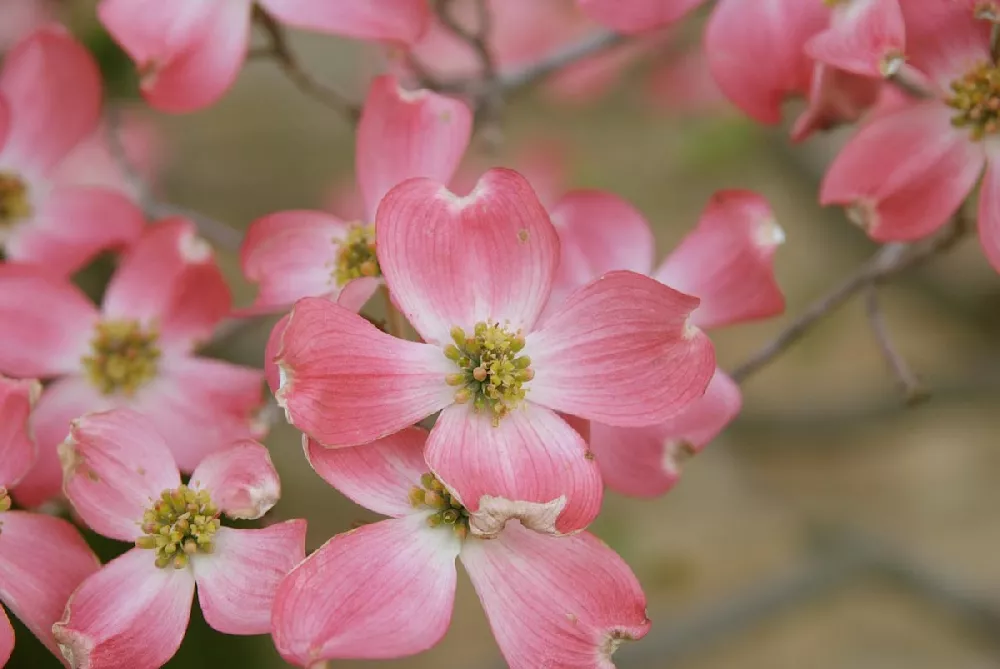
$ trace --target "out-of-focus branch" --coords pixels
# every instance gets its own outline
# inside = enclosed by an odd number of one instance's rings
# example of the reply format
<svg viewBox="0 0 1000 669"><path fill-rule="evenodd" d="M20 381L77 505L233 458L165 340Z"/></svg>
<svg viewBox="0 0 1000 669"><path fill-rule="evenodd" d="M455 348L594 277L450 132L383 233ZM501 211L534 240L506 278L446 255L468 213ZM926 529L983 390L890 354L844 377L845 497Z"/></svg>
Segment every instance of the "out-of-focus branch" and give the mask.
<svg viewBox="0 0 1000 669"><path fill-rule="evenodd" d="M360 109L344 95L330 87L318 82L304 70L290 46L282 26L262 8L255 4L253 10L253 16L257 25L261 27L269 40L268 48L255 50L253 54L255 58L270 56L279 66L290 81L302 92L334 110L352 124L356 123L360 116Z"/></svg>
<svg viewBox="0 0 1000 669"><path fill-rule="evenodd" d="M866 312L870 326L884 357L897 380L907 404L912 406L929 399L930 394L920 381L900 352L896 349L888 330L878 297L878 287L874 284L868 284L865 293L865 300Z"/></svg>
<svg viewBox="0 0 1000 669"><path fill-rule="evenodd" d="M512 92L529 86L557 71L624 43L628 37L611 31L602 30L583 37L579 41L558 49L537 61L518 70L502 74L498 77L497 86L504 92Z"/></svg>
<svg viewBox="0 0 1000 669"><path fill-rule="evenodd" d="M871 286L882 283L909 269L951 249L965 234L967 225L963 216L959 214L941 234L925 242L913 244L889 244L881 248L870 260L844 279L826 294L814 302L800 315L771 341L734 370L731 375L737 382L742 382L773 361L798 341L823 319L845 303Z"/></svg>
<svg viewBox="0 0 1000 669"><path fill-rule="evenodd" d="M242 241L242 234L234 228L199 212L175 205L162 202L155 198L148 184L144 181L129 157L122 140L122 120L119 110L109 105L105 118L106 141L112 158L120 170L127 184L134 192L141 208L152 219L179 216L190 219L196 226L202 236L221 248L232 251L238 250Z"/></svg>

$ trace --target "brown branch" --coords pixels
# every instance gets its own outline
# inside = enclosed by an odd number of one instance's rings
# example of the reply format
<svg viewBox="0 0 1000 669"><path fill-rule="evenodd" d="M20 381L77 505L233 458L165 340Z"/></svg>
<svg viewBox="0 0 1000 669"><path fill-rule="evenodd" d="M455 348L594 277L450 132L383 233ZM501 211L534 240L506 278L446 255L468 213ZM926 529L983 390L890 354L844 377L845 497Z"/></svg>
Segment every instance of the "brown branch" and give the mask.
<svg viewBox="0 0 1000 669"><path fill-rule="evenodd" d="M869 284L865 291L865 300L866 312L870 326L882 353L897 380L902 392L906 403L911 406L926 401L931 396L912 370L903 356L895 347L890 336L878 298L878 290L876 284Z"/></svg>
<svg viewBox="0 0 1000 669"><path fill-rule="evenodd" d="M798 341L828 315L870 286L882 283L909 269L951 249L966 233L966 223L963 215L958 215L947 229L936 237L919 244L889 244L883 247L867 262L812 304L772 340L730 373L740 383L766 366Z"/></svg>
<svg viewBox="0 0 1000 669"><path fill-rule="evenodd" d="M352 124L356 123L360 116L360 108L339 92L315 80L303 69L289 44L282 26L262 8L255 4L253 10L253 16L256 24L262 28L270 41L267 50L254 50L255 57L270 55L279 66L290 81L302 92L337 112Z"/></svg>

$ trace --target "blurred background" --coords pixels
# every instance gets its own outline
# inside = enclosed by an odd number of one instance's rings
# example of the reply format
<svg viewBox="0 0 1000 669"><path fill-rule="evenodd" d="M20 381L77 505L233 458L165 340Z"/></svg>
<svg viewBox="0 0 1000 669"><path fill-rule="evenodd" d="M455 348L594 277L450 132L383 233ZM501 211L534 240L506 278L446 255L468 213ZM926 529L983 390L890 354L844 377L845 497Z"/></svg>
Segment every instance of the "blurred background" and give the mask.
<svg viewBox="0 0 1000 669"><path fill-rule="evenodd" d="M906 408L869 328L860 299L850 303L744 385L744 410L735 423L686 466L680 485L661 499L642 501L610 494L593 530L629 561L647 592L653 628L647 637L615 655L620 669L772 669L788 667L818 669L985 669L1000 666L1000 411L1000 282L970 239L949 255L903 276L881 291L893 340L933 394L930 402ZM498 164L513 167L541 150L562 165L564 186L608 189L626 197L644 212L656 232L661 258L695 223L710 194L721 188L752 188L769 199L788 238L777 257L778 276L789 300L785 318L713 333L722 366L731 370L876 249L840 212L817 205L817 182L846 132L836 132L792 146L785 128L763 128L743 118L715 95L697 56L698 16L677 31L619 56L588 85L544 85L516 94L476 140L468 158L471 171ZM49 6L92 47L108 77L109 95L147 145L145 173L159 200L200 212L240 230L261 215L289 208L341 209L353 180L354 138L347 122L294 88L270 59L250 60L235 88L217 105L201 113L172 117L151 113L136 96L131 67L93 20L93 2L66 1ZM284 496L271 515L309 520L309 549L371 515L343 498L311 471L301 454L298 434L279 417L267 441L282 477ZM334 662L336 668L499 669L504 666L470 583L461 575L453 626L439 647L418 657L385 662ZM293 33L292 44L309 73L360 101L369 77L386 67L377 49L331 37ZM268 638L225 637L207 630L195 606L192 628L170 668L284 667ZM212 355L259 366L272 319L243 326L211 347ZM21 627L11 668L57 667L57 663ZM218 249L240 306L250 304L254 290L241 279L233 249ZM0 25L12 30L15 0L0 0ZM95 542L106 558L123 548ZM81 279L95 286L100 266Z"/></svg>

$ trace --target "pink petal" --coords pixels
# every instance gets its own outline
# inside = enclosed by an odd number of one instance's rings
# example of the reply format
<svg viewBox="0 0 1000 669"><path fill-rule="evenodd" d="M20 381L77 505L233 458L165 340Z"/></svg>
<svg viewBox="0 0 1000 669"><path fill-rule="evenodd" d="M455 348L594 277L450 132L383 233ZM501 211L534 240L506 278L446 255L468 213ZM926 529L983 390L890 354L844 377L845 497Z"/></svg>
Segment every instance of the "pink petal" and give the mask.
<svg viewBox="0 0 1000 669"><path fill-rule="evenodd" d="M2 607L0 607L0 666L5 666L9 660L13 650L15 640L14 635L14 631L7 616Z"/></svg>
<svg viewBox="0 0 1000 669"><path fill-rule="evenodd" d="M170 349L189 350L195 343L208 337L216 326L230 311L231 295L209 245L197 236L194 224L185 219L175 218L149 227L141 239L124 257L107 290L102 309L105 317L115 319L133 319L158 326L160 344Z"/></svg>
<svg viewBox="0 0 1000 669"><path fill-rule="evenodd" d="M557 539L528 531L514 523L499 538L490 541L468 540L462 551L461 559L480 598L501 651L511 669L535 669L542 667L585 669L613 669L612 655L622 641L643 638L651 625L646 615L646 598L634 574L617 554L597 538L586 532Z"/></svg>
<svg viewBox="0 0 1000 669"><path fill-rule="evenodd" d="M88 380L79 376L69 376L56 381L45 388L30 418L30 425L38 446L38 458L33 466L14 491L14 499L23 507L34 508L62 493L62 469L57 453L57 448L68 436L72 420L90 412L107 410L114 407L114 401L101 394Z"/></svg>
<svg viewBox="0 0 1000 669"><path fill-rule="evenodd" d="M157 569L152 551L135 548L107 564L98 572L85 580L68 602L63 619L54 625L53 632L63 654L72 666L84 669L159 669L175 654L182 641L188 625L195 584L191 569Z"/></svg>
<svg viewBox="0 0 1000 669"><path fill-rule="evenodd" d="M29 415L42 390L41 384L34 380L16 380L0 376L0 488L10 489L21 480L37 459L37 447L29 426Z"/></svg>
<svg viewBox="0 0 1000 669"><path fill-rule="evenodd" d="M875 78L888 76L901 66L905 47L905 28L899 0L853 0L834 8L830 27L812 38L806 45L806 52L809 56L836 68Z"/></svg>
<svg viewBox="0 0 1000 669"><path fill-rule="evenodd" d="M671 287L699 298L701 302L691 318L696 326L706 329L778 315L784 310L784 297L774 275L773 257L777 246L784 241L784 233L775 220L775 214L765 199L754 192L732 190L715 193L703 213L695 230L688 234L654 274L654 278Z"/></svg>
<svg viewBox="0 0 1000 669"><path fill-rule="evenodd" d="M949 83L977 64L990 61L990 22L976 19L973 11L962 2L953 0L924 0L917 2L900 2L907 34L906 54L908 63L930 78L942 92L949 92Z"/></svg>
<svg viewBox="0 0 1000 669"><path fill-rule="evenodd" d="M563 420L547 409L528 402L500 420L498 427L493 426L489 415L474 412L467 404L450 407L441 413L427 443L426 460L432 471L461 501L470 513L470 528L475 535L493 536L500 532L509 519L516 518L533 530L554 534L566 534L585 528L598 514L602 498L600 474L582 438Z"/></svg>
<svg viewBox="0 0 1000 669"><path fill-rule="evenodd" d="M456 582L454 560L460 549L460 544L451 528L429 528L421 514L366 525L334 537L293 570L279 586L273 609L272 632L278 652L289 662L305 666L330 658L359 659L383 659L409 656L431 648L442 638L450 622Z"/></svg>
<svg viewBox="0 0 1000 669"><path fill-rule="evenodd" d="M298 298L339 293L337 285L332 276L337 251L336 242L346 234L347 224L330 214L311 211L286 211L273 214L254 221L248 229L241 248L241 262L243 273L249 281L258 284L259 292L253 306L261 310L278 310L289 306Z"/></svg>
<svg viewBox="0 0 1000 669"><path fill-rule="evenodd" d="M828 25L830 10L821 2L794 0L719 0L706 27L705 46L712 75L725 96L745 113L759 122L772 124L780 121L782 101L789 95L808 91L814 62L804 54L804 46L809 39Z"/></svg>
<svg viewBox="0 0 1000 669"><path fill-rule="evenodd" d="M233 444L204 458L191 475L191 485L208 491L214 504L231 518L250 519L259 518L272 508L280 496L280 481L266 447L255 441L245 440Z"/></svg>
<svg viewBox="0 0 1000 669"><path fill-rule="evenodd" d="M6 250L9 260L45 266L49 271L66 276L78 270L92 260L99 252L126 246L139 237L145 222L142 212L123 194L104 188L71 186L53 189L40 204L38 211L30 222L16 228L7 243Z"/></svg>
<svg viewBox="0 0 1000 669"><path fill-rule="evenodd" d="M410 92L402 90L393 76L380 76L372 82L358 128L357 145L357 172L369 219L373 220L379 203L388 191L401 182L414 177L425 177L440 183L449 183L470 141L472 125L472 112L464 102L424 90Z"/></svg>
<svg viewBox="0 0 1000 669"><path fill-rule="evenodd" d="M397 517L413 514L414 510L409 501L409 494L413 488L421 485L421 476L430 470L424 459L423 451L427 436L426 430L413 426L367 445L348 448L328 449L309 439L303 439L306 456L313 469L327 482L356 503L380 514Z"/></svg>
<svg viewBox="0 0 1000 669"><path fill-rule="evenodd" d="M443 350L435 346L405 341L383 333L363 318L325 299L306 298L295 304L278 355L278 364L282 371L282 382L277 398L292 424L325 446L349 446L367 443L401 430L453 403L454 388L446 384L446 376L454 372L454 364L444 356Z"/></svg>
<svg viewBox="0 0 1000 669"><path fill-rule="evenodd" d="M878 117L859 131L840 152L827 173L821 187L820 200L823 205L838 204L852 208L853 213L872 238L879 241L916 239L931 233L945 223L958 208L972 189L984 165L984 155L980 144L969 140L967 132L950 126L951 110L939 102L929 101L905 109L897 113Z"/></svg>
<svg viewBox="0 0 1000 669"><path fill-rule="evenodd" d="M103 535L124 541L132 541L143 533L140 527L144 512L164 490L172 490L180 485L179 473L166 443L149 420L141 414L127 409L116 409L106 412L86 415L73 421L68 439L58 447L64 475L64 490L75 510L88 526Z"/></svg>
<svg viewBox="0 0 1000 669"><path fill-rule="evenodd" d="M235 81L246 57L250 38L250 12L252 3L242 0L230 0L206 3L188 0L168 6L156 7L159 3L131 2L133 8L125 7L130 0L103 0L98 14L114 38L131 54L142 74L142 90L148 102L156 109L176 113L194 111L215 103Z"/></svg>
<svg viewBox="0 0 1000 669"><path fill-rule="evenodd" d="M628 33L635 33L662 27L679 19L696 7L702 4L705 0L577 0L582 11L594 20L619 32Z"/></svg>
<svg viewBox="0 0 1000 669"><path fill-rule="evenodd" d="M978 227L980 242L986 256L992 266L1000 273L1000 171L997 161L1000 156L994 151L990 158L986 172L980 188L978 215Z"/></svg>
<svg viewBox="0 0 1000 669"><path fill-rule="evenodd" d="M559 254L559 240L547 214L525 179L512 170L494 169L486 172L470 195L460 199L440 185L426 179L414 179L397 186L381 202L376 223L378 256L383 273L402 311L426 342L437 343L450 341L449 331L456 325L470 331L477 321L490 320L530 331L548 298Z"/></svg>
<svg viewBox="0 0 1000 669"><path fill-rule="evenodd" d="M246 529L240 530L223 527L215 534L215 553L196 555L192 561L198 588L198 598L206 620L210 626L222 633L244 635L269 633L272 608L279 583L305 556L306 520L291 520L261 529Z"/></svg>
<svg viewBox="0 0 1000 669"><path fill-rule="evenodd" d="M674 418L659 425L637 428L616 427L594 422L589 425L590 435L589 444L596 458L606 485L621 493L638 497L654 497L667 493L679 479L683 460L699 451L722 431L738 414L741 404L741 394L735 382L718 369L704 396Z"/></svg>
<svg viewBox="0 0 1000 669"><path fill-rule="evenodd" d="M6 145L0 148L5 163L11 163L34 174L46 174L72 150L74 146L97 127L102 96L100 73L88 51L62 28L53 25L36 31L16 45L6 57L0 76L0 93L9 105L10 123Z"/></svg>
<svg viewBox="0 0 1000 669"><path fill-rule="evenodd" d="M88 353L93 330L98 319L97 309L81 291L66 280L48 274L39 268L0 263L0 372L19 377L49 377L76 371L80 368L82 357Z"/></svg>
<svg viewBox="0 0 1000 669"><path fill-rule="evenodd" d="M421 36L429 23L430 10L426 0L353 0L349 2L317 2L313 0L260 0L265 9L280 21L297 28L331 33L359 39L399 42L405 44L412 44Z"/></svg>
<svg viewBox="0 0 1000 669"><path fill-rule="evenodd" d="M543 329L529 335L524 352L531 358L536 377L528 384L528 399L558 411L616 425L637 426L659 423L682 411L703 394L715 369L715 352L709 339L689 321L700 301L641 275L616 270L574 292L544 323Z"/></svg>
<svg viewBox="0 0 1000 669"><path fill-rule="evenodd" d="M856 74L817 62L808 94L808 106L797 118L791 131L791 139L795 142L803 141L815 132L828 130L842 124L855 122L879 102L881 90L885 87L881 80Z"/></svg>
<svg viewBox="0 0 1000 669"><path fill-rule="evenodd" d="M598 191L579 190L568 193L551 208L552 221L559 234L561 254L549 308L558 307L571 292L609 271L616 270L629 270L642 274L649 274L653 266L655 243L650 227L642 214L630 203L614 194Z"/></svg>
<svg viewBox="0 0 1000 669"><path fill-rule="evenodd" d="M161 376L138 393L132 406L149 418L166 441L181 471L190 472L209 454L240 440L258 438L261 427L256 418L262 402L262 371L218 360L182 356L165 361L161 369Z"/></svg>
<svg viewBox="0 0 1000 669"><path fill-rule="evenodd" d="M280 371L276 362L277 357L280 349L282 340L291 314L285 314L273 327L265 346L264 359L264 370L267 383L272 393L276 395L280 387Z"/></svg>
<svg viewBox="0 0 1000 669"><path fill-rule="evenodd" d="M65 605L71 594L83 580L100 568L100 563L75 527L64 520L45 515L16 511L2 513L0 528L0 598L20 621L24 624L59 657L59 650L52 636L51 628L61 617Z"/></svg>

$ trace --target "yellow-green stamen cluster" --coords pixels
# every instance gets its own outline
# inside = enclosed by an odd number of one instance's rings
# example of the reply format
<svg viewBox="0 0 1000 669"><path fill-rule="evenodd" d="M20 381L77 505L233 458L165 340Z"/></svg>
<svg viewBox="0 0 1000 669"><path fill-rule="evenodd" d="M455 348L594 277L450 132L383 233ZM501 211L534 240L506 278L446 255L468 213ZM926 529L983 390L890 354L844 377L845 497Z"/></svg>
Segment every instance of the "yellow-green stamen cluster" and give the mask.
<svg viewBox="0 0 1000 669"><path fill-rule="evenodd" d="M356 224L350 228L346 237L339 242L339 247L333 276L338 286L343 286L353 279L364 277L377 277L381 275L380 269L376 255L375 236L375 225Z"/></svg>
<svg viewBox="0 0 1000 669"><path fill-rule="evenodd" d="M454 396L457 403L473 402L476 411L488 411L491 415L494 426L525 398L526 390L524 385L534 377L529 356L518 355L525 345L525 339L521 331L514 332L496 323L479 322L475 326L473 336L469 337L461 327L455 327L450 331L454 343L446 346L445 355L463 371L447 376L447 384L461 387Z"/></svg>
<svg viewBox="0 0 1000 669"><path fill-rule="evenodd" d="M969 128L973 140L980 140L987 135L995 134L1000 128L1000 68L991 63L982 63L950 84L951 93L945 100L946 104L957 111L952 120L952 125L959 128Z"/></svg>
<svg viewBox="0 0 1000 669"><path fill-rule="evenodd" d="M10 499L7 488L3 486L0 486L0 513L9 510L12 505L11 497Z"/></svg>
<svg viewBox="0 0 1000 669"><path fill-rule="evenodd" d="M0 227L8 227L32 215L32 209L28 194L28 186L17 174L5 171L0 171Z"/></svg>
<svg viewBox="0 0 1000 669"><path fill-rule="evenodd" d="M186 484L174 490L164 490L161 495L144 514L142 525L143 536L136 539L136 547L155 550L155 565L160 568L171 566L180 570L188 565L191 556L197 553L212 553L214 549L213 539L221 524L219 518L220 510L212 504L208 491L190 489Z"/></svg>
<svg viewBox="0 0 1000 669"><path fill-rule="evenodd" d="M154 329L144 330L138 321L106 321L98 324L95 335L91 343L92 353L82 359L83 366L91 382L106 395L120 392L128 396L133 395L136 390L156 376L161 353L157 345L158 335Z"/></svg>
<svg viewBox="0 0 1000 669"><path fill-rule="evenodd" d="M414 486L410 492L409 499L414 508L421 509L430 509L435 512L427 518L427 524L432 527L450 527L460 539L464 539L468 534L469 526L469 513L447 490L433 474L428 473L421 476L421 486Z"/></svg>

